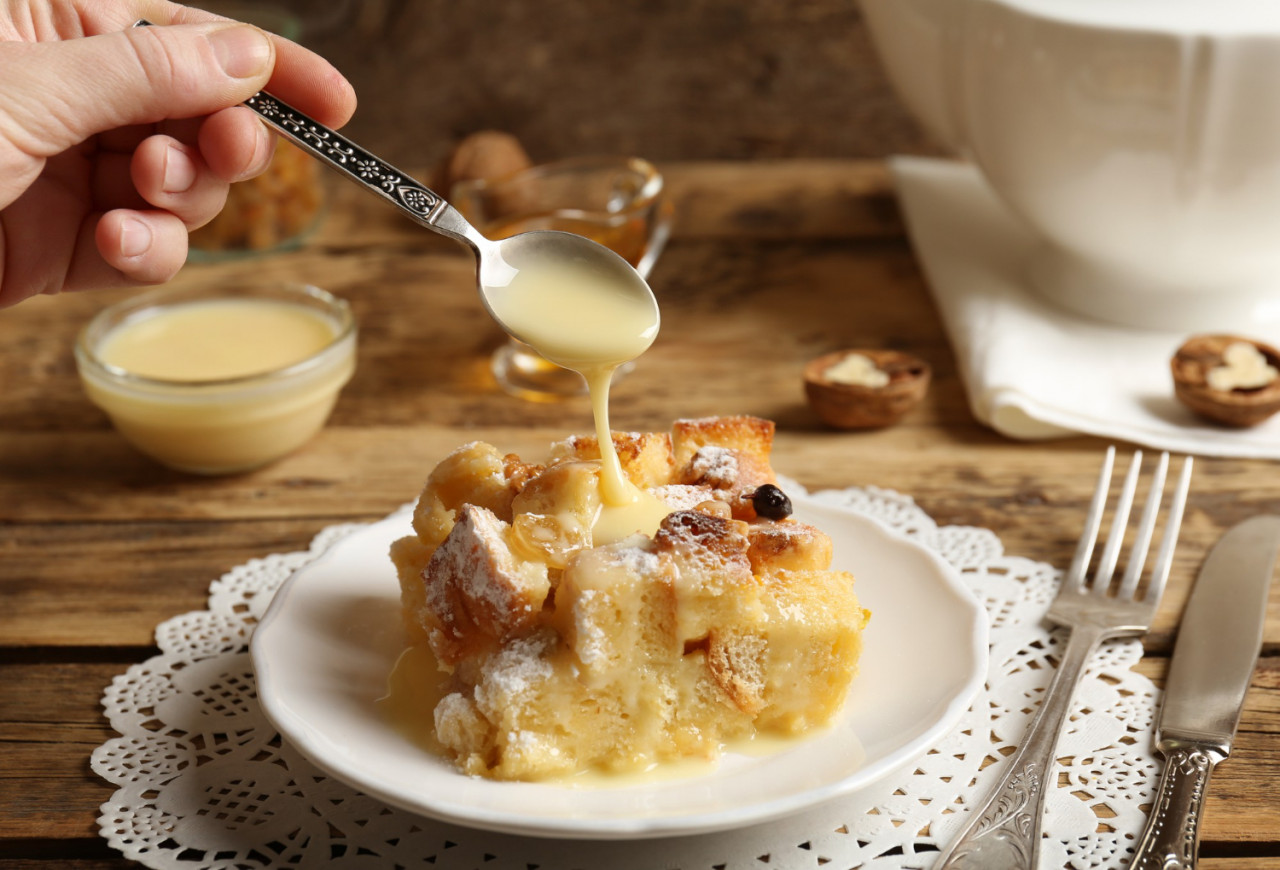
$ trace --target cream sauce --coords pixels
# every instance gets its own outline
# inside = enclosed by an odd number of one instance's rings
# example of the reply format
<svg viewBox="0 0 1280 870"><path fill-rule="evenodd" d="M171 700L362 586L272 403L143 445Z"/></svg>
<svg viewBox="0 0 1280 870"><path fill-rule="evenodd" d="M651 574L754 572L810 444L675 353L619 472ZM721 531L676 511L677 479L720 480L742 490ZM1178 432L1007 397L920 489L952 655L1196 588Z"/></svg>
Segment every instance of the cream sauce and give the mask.
<svg viewBox="0 0 1280 870"><path fill-rule="evenodd" d="M383 717L394 730L415 745L434 755L443 757L447 754L435 735L434 709L448 692L449 675L440 670L430 647L411 645L402 652L388 677L387 693L375 702ZM703 776L716 770L723 752L752 757L764 757L784 751L826 733L828 726L808 730L801 734L757 733L743 739L730 741L720 746L720 751L711 757L668 759L631 770L617 770L592 767L543 780L561 786L586 789L619 788Z"/></svg>
<svg viewBox="0 0 1280 870"><path fill-rule="evenodd" d="M336 335L335 324L323 315L295 304L257 299L222 299L174 305L126 322L109 333L97 349L98 357L109 365L139 376L167 381L200 382L238 378L280 369L304 360L332 342Z"/></svg>
<svg viewBox="0 0 1280 870"><path fill-rule="evenodd" d="M603 506L593 532L594 544L610 543L639 531L651 535L669 510L661 501L641 491L626 478L612 440L609 418L609 387L615 368L640 356L656 339L660 317L652 297L637 290L643 285L636 276L590 268L571 260L541 263L520 269L507 287L486 294L497 318L520 339L553 363L582 373L588 386L601 456L600 492Z"/></svg>

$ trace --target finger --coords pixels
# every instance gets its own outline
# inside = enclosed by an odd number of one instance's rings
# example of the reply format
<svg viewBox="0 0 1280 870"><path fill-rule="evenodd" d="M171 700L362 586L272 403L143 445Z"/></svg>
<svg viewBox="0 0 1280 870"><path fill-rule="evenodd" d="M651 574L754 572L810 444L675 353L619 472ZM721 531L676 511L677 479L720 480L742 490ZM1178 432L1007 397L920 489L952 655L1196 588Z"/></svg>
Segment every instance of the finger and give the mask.
<svg viewBox="0 0 1280 870"><path fill-rule="evenodd" d="M229 184L208 169L198 149L170 137L154 136L144 142L136 151L130 168L133 185L148 204L176 215L189 230L203 225L213 218L225 205Z"/></svg>
<svg viewBox="0 0 1280 870"><path fill-rule="evenodd" d="M167 212L119 209L103 214L98 220L93 234L83 233L71 266L64 289L71 290L142 284L160 283L171 279L186 261L188 241L187 229L180 219Z"/></svg>
<svg viewBox="0 0 1280 870"><path fill-rule="evenodd" d="M243 101L266 84L275 61L274 43L259 29L234 23L130 28L122 32L49 43L6 44L5 51L15 54L3 81L7 111L0 118L0 133L29 155L45 158L61 152L98 133L119 127L208 114Z"/></svg>
<svg viewBox="0 0 1280 870"><path fill-rule="evenodd" d="M253 111L245 107L234 107L211 115L201 127L196 140L205 162L216 175L229 182L241 181L257 176L266 170L274 153L277 137L269 131Z"/></svg>
<svg viewBox="0 0 1280 870"><path fill-rule="evenodd" d="M275 68L266 87L276 96L330 127L340 127L350 119L356 108L356 96L350 83L327 61L307 49L282 37L272 35L278 57ZM111 33L127 28L140 18L146 18L156 24L188 24L224 22L230 19L207 11L160 0L137 0L137 2L85 4L81 14L86 33Z"/></svg>
<svg viewBox="0 0 1280 870"><path fill-rule="evenodd" d="M301 46L283 39L276 39L278 60L267 87L272 94L329 127L338 128L346 124L355 112L357 102L354 89L345 77L328 63Z"/></svg>
<svg viewBox="0 0 1280 870"><path fill-rule="evenodd" d="M354 89L345 77L327 61L309 50L282 37L272 35L278 59L266 88L274 95L326 125L335 128L341 127L348 122L354 113L357 103ZM171 20L176 22L203 21L219 18L211 13L192 8L164 4L174 10Z"/></svg>
<svg viewBox="0 0 1280 870"><path fill-rule="evenodd" d="M205 119L201 116L196 118L168 119L155 124L145 124L126 126L103 132L96 137L95 144L98 151L105 151L129 155L146 139L153 135L160 134L167 135L189 144L196 143L200 129Z"/></svg>

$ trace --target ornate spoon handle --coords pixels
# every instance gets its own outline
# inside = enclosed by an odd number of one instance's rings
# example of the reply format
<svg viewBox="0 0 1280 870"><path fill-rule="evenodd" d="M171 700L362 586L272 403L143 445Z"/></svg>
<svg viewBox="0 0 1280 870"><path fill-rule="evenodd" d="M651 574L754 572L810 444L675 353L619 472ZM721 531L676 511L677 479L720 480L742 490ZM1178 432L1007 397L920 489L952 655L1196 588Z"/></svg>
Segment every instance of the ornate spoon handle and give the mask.
<svg viewBox="0 0 1280 870"><path fill-rule="evenodd" d="M1041 832L1041 819L1047 776L1052 765L1058 736L1067 717L1074 688L1088 659L1106 635L1102 629L1082 626L1072 631L1060 665L1018 751L1010 759L1008 770L985 803L973 811L971 818L956 840L940 856L933 870L1033 870L1037 866Z"/></svg>
<svg viewBox="0 0 1280 870"><path fill-rule="evenodd" d="M1131 870L1192 870L1196 867L1201 812L1212 769L1224 757L1219 747L1170 740L1164 742L1158 747L1167 758L1155 802L1131 865Z"/></svg>
<svg viewBox="0 0 1280 870"><path fill-rule="evenodd" d="M434 219L448 205L443 198L407 174L385 162L350 140L267 92L258 92L244 103L284 136L323 162L395 205L415 220L435 230Z"/></svg>

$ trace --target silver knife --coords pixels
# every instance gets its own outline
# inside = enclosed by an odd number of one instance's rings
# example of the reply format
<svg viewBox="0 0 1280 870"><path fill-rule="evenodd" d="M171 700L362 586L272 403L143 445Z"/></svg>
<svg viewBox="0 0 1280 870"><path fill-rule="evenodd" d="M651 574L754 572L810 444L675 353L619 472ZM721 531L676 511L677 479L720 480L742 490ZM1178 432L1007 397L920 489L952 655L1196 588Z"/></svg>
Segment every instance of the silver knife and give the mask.
<svg viewBox="0 0 1280 870"><path fill-rule="evenodd" d="M1247 520L1230 529L1212 549L1199 574L1185 610L1168 673L1162 707L1155 731L1156 747L1167 759L1156 799L1130 870L1189 870L1196 865L1199 840L1199 822L1212 768L1229 756L1245 697L1261 648L1269 588L1280 545L1280 516L1262 516Z"/></svg>

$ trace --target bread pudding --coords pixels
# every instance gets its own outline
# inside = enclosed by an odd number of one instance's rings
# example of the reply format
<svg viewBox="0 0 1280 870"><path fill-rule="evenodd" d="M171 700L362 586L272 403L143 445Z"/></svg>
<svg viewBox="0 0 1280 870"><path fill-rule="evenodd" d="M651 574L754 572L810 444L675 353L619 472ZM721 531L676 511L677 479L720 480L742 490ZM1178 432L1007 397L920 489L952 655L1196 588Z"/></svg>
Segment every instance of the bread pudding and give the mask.
<svg viewBox="0 0 1280 870"><path fill-rule="evenodd" d="M856 669L868 613L858 605L849 573L830 570L832 542L822 531L791 518L769 462L774 424L751 416L676 421L671 433L612 434L626 479L657 507L650 529L602 532L599 441L577 436L554 446L546 465L532 465L478 441L458 448L432 471L413 513L413 535L394 542L391 553L400 581L405 624L412 643L428 645L447 678L434 714L435 737L465 773L503 779L545 779L589 769L624 772L679 758L714 758L727 744L763 733L793 736L821 726L839 712Z"/></svg>

